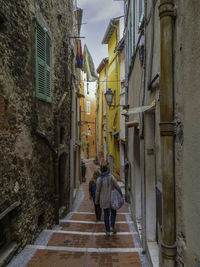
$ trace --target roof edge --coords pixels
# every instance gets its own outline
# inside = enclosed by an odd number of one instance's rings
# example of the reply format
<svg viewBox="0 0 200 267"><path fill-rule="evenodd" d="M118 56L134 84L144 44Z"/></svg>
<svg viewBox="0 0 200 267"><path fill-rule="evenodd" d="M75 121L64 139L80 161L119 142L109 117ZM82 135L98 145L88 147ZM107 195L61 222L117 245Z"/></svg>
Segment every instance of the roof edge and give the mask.
<svg viewBox="0 0 200 267"><path fill-rule="evenodd" d="M102 41L101 44L108 44L108 43L110 39L109 33L110 35L111 33L111 32L114 28L112 24L114 24L112 23L116 24L116 22L120 21L120 18L112 18L110 21L105 33Z"/></svg>
<svg viewBox="0 0 200 267"><path fill-rule="evenodd" d="M96 70L98 72L96 73L100 73L103 69L104 67L108 62L108 58L107 57L103 59L102 60Z"/></svg>

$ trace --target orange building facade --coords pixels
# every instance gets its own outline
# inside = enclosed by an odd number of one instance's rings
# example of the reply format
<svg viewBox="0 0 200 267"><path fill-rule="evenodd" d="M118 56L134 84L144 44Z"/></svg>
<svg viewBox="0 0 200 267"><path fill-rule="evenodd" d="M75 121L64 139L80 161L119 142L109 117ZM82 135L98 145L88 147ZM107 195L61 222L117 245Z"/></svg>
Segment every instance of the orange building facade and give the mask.
<svg viewBox="0 0 200 267"><path fill-rule="evenodd" d="M84 78L84 73L83 76L83 81L81 91L80 91L83 96L81 99L80 103L81 109L81 157L87 159L91 158L95 158L97 153L96 150L96 100L95 96L96 86L96 82L87 82Z"/></svg>

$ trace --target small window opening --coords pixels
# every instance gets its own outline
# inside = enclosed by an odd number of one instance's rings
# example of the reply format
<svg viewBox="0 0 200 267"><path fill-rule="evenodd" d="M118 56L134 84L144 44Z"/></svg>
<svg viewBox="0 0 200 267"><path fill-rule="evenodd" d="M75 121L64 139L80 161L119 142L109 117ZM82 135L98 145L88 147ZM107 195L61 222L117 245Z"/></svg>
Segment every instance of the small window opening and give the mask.
<svg viewBox="0 0 200 267"><path fill-rule="evenodd" d="M5 16L2 14L0 14L0 30L3 30L5 26Z"/></svg>
<svg viewBox="0 0 200 267"><path fill-rule="evenodd" d="M38 220L38 224L37 222L38 228L42 228L44 225L44 220L45 222L44 217L44 213L43 213L39 215Z"/></svg>
<svg viewBox="0 0 200 267"><path fill-rule="evenodd" d="M64 144L64 140L65 130L63 126L60 130L60 144Z"/></svg>

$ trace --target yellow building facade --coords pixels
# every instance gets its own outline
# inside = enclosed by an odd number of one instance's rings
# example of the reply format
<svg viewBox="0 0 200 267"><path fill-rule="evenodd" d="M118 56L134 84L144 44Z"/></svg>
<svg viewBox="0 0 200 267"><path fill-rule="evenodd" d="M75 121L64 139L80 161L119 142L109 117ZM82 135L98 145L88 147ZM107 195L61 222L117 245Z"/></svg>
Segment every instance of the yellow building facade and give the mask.
<svg viewBox="0 0 200 267"><path fill-rule="evenodd" d="M119 41L120 31L120 19L116 19L111 19L111 20L107 28L106 32L102 41L102 44L108 44L108 62L107 85L107 89L110 88L114 94L113 99L112 105L120 105L120 59L119 55L114 51ZM119 180L120 176L120 144L119 140L120 136L120 106L107 106L107 132L108 156L107 156L111 171Z"/></svg>
<svg viewBox="0 0 200 267"><path fill-rule="evenodd" d="M107 126L107 122L106 118L107 110L105 98L105 94L107 87L107 78L108 62L108 58L104 58L101 62L97 69L97 73L99 74L99 78L96 93L96 102L97 126L97 153L99 162L101 165L101 162L107 158L108 145L107 144L107 130L106 132Z"/></svg>
<svg viewBox="0 0 200 267"><path fill-rule="evenodd" d="M87 82L86 77L86 76L82 71L82 78L79 97L82 99L80 100L81 114L81 157L85 159L89 159L97 157L96 156L96 105L95 96L96 82Z"/></svg>

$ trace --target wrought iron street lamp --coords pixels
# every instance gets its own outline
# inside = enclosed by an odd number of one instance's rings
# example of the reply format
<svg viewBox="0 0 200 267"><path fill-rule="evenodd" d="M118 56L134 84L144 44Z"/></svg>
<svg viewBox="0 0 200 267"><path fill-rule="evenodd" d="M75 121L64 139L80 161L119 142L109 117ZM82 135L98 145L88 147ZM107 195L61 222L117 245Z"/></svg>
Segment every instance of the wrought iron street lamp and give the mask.
<svg viewBox="0 0 200 267"><path fill-rule="evenodd" d="M112 105L113 98L114 94L111 89L112 88L108 88L108 89L105 94L106 101L109 107L118 107L122 106L124 110L125 109L128 109L129 107L129 105Z"/></svg>
<svg viewBox="0 0 200 267"><path fill-rule="evenodd" d="M108 89L105 94L106 101L109 106L111 106L113 99L114 94L113 93L111 89L112 88L108 88Z"/></svg>

